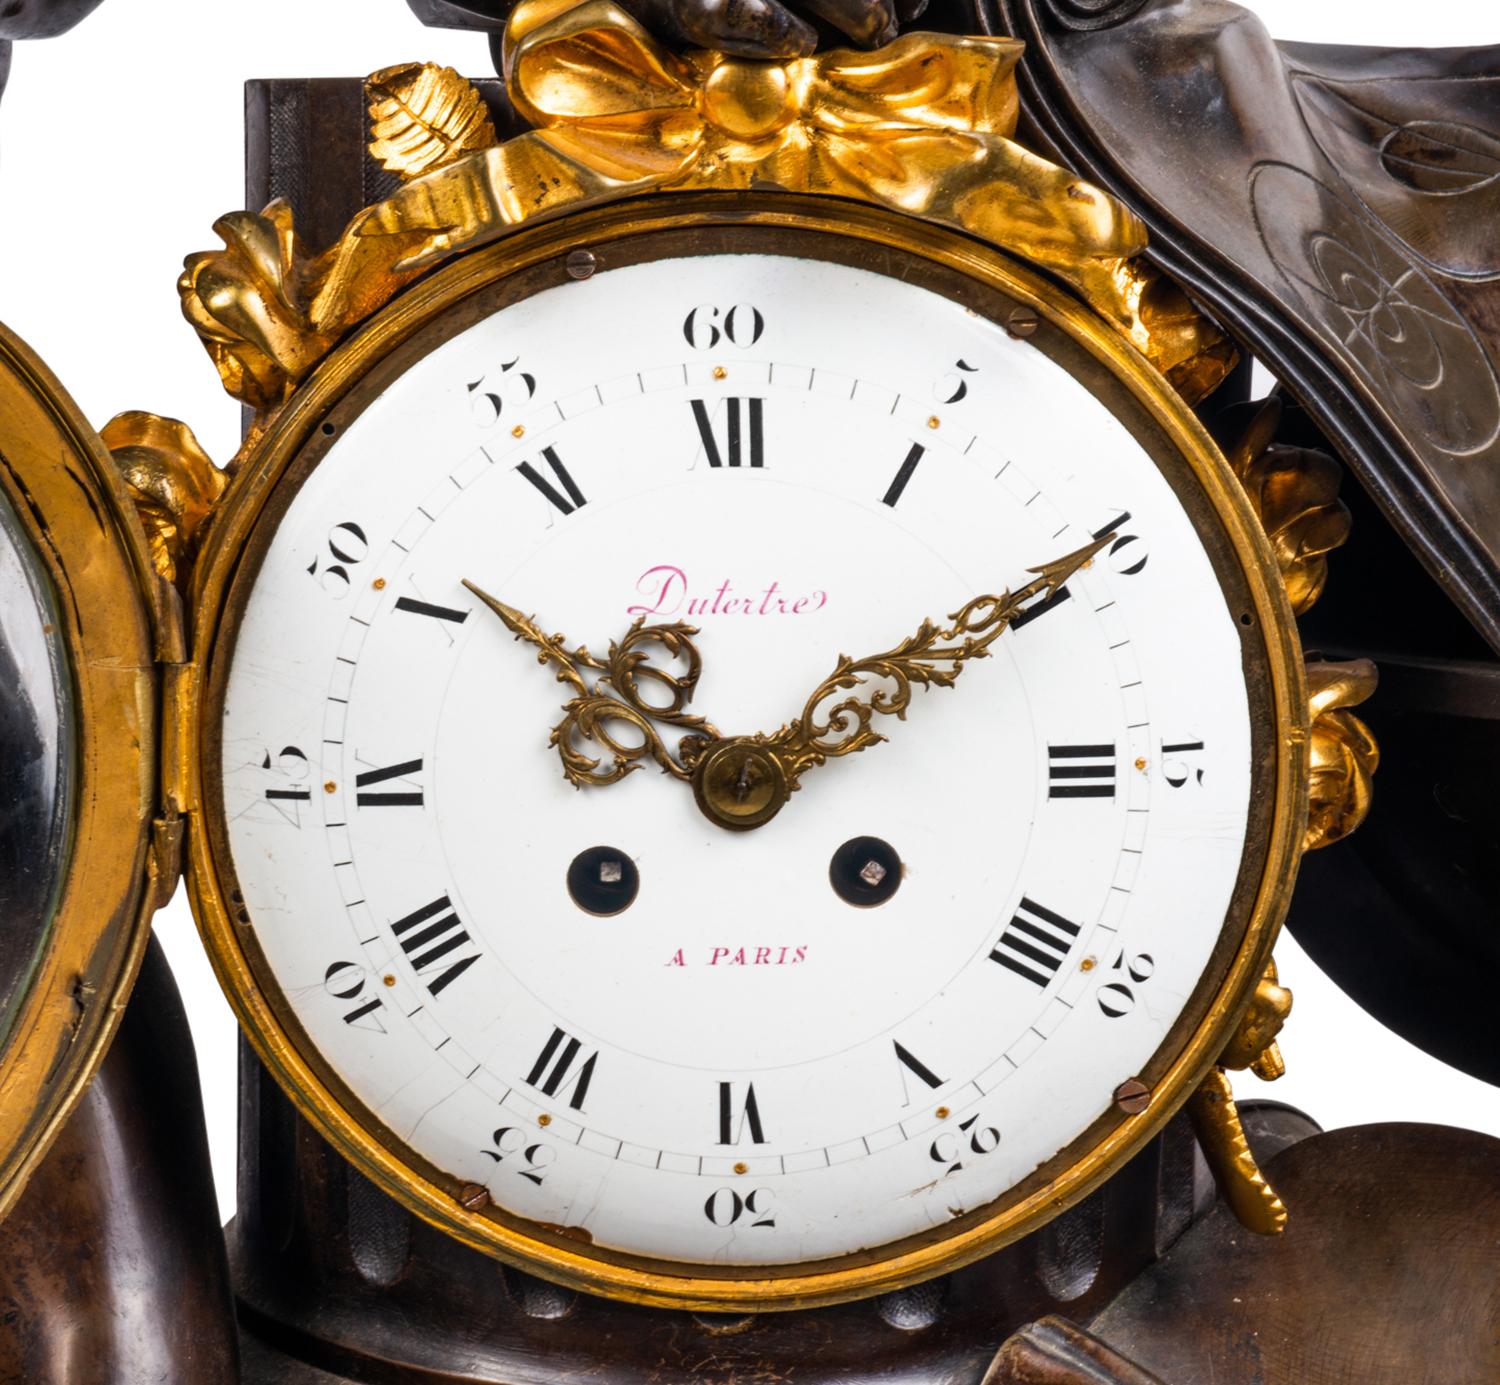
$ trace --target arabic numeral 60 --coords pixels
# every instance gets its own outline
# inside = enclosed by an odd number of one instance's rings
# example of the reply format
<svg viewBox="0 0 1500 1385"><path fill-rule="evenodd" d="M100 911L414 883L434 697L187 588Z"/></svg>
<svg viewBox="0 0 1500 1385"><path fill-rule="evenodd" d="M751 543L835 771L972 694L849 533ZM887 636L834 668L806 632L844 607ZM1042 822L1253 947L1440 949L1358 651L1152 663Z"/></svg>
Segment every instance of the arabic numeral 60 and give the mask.
<svg viewBox="0 0 1500 1385"><path fill-rule="evenodd" d="M689 345L696 350L711 350L724 341L740 349L747 349L759 342L765 328L764 315L752 305L741 303L724 310L708 303L695 308L687 315L683 325L683 334Z"/></svg>

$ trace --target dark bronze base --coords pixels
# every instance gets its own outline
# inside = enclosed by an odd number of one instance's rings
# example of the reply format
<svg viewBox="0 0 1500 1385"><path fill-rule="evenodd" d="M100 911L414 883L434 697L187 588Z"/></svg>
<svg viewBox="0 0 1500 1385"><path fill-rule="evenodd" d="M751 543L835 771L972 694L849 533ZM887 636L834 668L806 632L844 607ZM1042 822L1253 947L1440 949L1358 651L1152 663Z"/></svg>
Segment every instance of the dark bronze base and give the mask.
<svg viewBox="0 0 1500 1385"><path fill-rule="evenodd" d="M1037 1234L973 1266L928 1284L862 1302L814 1311L733 1317L639 1308L559 1288L473 1253L411 1216L362 1178L303 1123L252 1057L245 1057L240 1216L230 1230L231 1259L248 1339L246 1379L254 1385L299 1381L290 1361L363 1385L389 1381L484 1385L591 1380L617 1385L696 1385L707 1380L805 1385L856 1380L974 1385L1010 1332L1050 1312L1084 1321L1109 1303L1212 1205L1213 1190L1185 1122L1177 1122L1103 1189ZM1315 1128L1295 1116L1297 1134Z"/></svg>
<svg viewBox="0 0 1500 1385"><path fill-rule="evenodd" d="M0 1382L39 1385L212 1385L237 1380L236 1347L229 1282L212 1183L196 1063L185 1014L164 956L153 940L124 1020L101 1069L0 1231Z"/></svg>
<svg viewBox="0 0 1500 1385"><path fill-rule="evenodd" d="M1500 1142L1475 1132L1416 1125L1370 1126L1321 1134L1289 1107L1247 1107L1253 1140L1292 1209L1291 1229L1281 1238L1247 1234L1220 1202L1191 1224L1155 1262L1131 1272L1131 1252L1154 1258L1141 1239L1179 1132L1172 1131L1103 1192L1040 1235L932 1284L866 1302L805 1313L723 1318L633 1308L560 1290L472 1255L413 1226L404 1263L385 1261L386 1285L371 1282L372 1246L358 1252L368 1269L334 1270L339 1251L324 1259L322 1287L314 1288L293 1259L241 1278L246 1385L381 1385L397 1381L453 1385L555 1385L586 1380L618 1385L796 1385L849 1381L935 1385L1181 1385L1223 1381L1278 1385L1408 1385L1417 1379L1463 1385L1500 1379L1500 1282L1493 1273L1494 1246L1500 1242ZM318 1218L325 1247L353 1254L372 1226L354 1234ZM1034 1317L1049 1304L1074 1321Z"/></svg>
<svg viewBox="0 0 1500 1385"><path fill-rule="evenodd" d="M125 1385L552 1385L588 1381L609 1385L817 1385L855 1381L897 1385L1180 1385L1229 1380L1274 1385L1407 1385L1416 1378L1460 1385L1500 1379L1500 1286L1493 1264L1500 1233L1500 1141L1473 1132L1426 1126L1371 1126L1322 1134L1300 1113L1271 1103L1246 1106L1252 1145L1293 1212L1285 1237L1252 1236L1216 1201L1186 1127L1176 1123L1107 1186L1038 1234L978 1264L927 1285L831 1309L754 1317L699 1315L632 1307L560 1289L459 1247L376 1191L304 1126L253 1059L245 1059L241 1207L230 1237L241 1329L239 1358L187 1029L164 962L154 950L117 1041L89 1093L0 1233L0 1383Z"/></svg>
<svg viewBox="0 0 1500 1385"><path fill-rule="evenodd" d="M1283 1237L1248 1236L1221 1205L1087 1325L1093 1334L1172 1385L1200 1382L1256 1382L1261 1385L1479 1385L1500 1379L1500 1278L1495 1275L1500 1234L1500 1141L1475 1132L1427 1125L1391 1124L1341 1129L1304 1141L1269 1163L1268 1174L1292 1212Z"/></svg>

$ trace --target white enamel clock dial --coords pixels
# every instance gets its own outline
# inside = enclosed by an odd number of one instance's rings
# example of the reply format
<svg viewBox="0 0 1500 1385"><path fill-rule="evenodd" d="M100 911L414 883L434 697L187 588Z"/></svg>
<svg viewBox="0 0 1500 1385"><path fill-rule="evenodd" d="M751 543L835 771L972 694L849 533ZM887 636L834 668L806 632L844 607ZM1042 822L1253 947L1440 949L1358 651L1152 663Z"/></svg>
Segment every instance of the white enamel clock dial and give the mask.
<svg viewBox="0 0 1500 1385"><path fill-rule="evenodd" d="M931 1235L1004 1196L1111 1113L1114 1091L1153 1062L1210 965L1241 879L1256 779L1239 607L1228 604L1199 526L1138 439L1047 353L931 289L842 263L770 253L720 253L624 265L511 302L415 360L335 432L285 508L247 586L222 707L221 794L235 882L264 965L306 1041L399 1152L446 1177L482 1187L511 1220L561 1229L598 1252L723 1270L805 1265ZM600 654L638 618L696 625L704 672L691 707L728 735L773 731L794 716L837 659L882 651L981 594L1022 587L1035 568L1112 533L1115 539L1052 600L1032 607L949 689L920 690L906 719L881 718L888 742L809 771L779 816L754 832L727 833L699 812L689 787L649 767L607 787L572 788L548 739L570 691L463 586L465 579ZM878 907L853 907L830 883L834 854L856 837L889 846L899 884ZM639 881L630 906L604 917L574 903L569 866L596 847L588 867Z"/></svg>

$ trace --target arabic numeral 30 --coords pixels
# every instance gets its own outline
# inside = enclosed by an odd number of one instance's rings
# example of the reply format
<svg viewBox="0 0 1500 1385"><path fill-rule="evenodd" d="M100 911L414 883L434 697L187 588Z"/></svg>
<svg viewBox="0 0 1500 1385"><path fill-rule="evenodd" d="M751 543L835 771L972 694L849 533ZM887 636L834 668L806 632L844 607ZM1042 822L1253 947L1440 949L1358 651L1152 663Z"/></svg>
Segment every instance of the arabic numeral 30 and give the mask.
<svg viewBox="0 0 1500 1385"><path fill-rule="evenodd" d="M731 1188L723 1187L711 1194L704 1206L705 1217L716 1227L729 1228L748 1216L750 1228L774 1228L776 1223L771 1207L772 1195L767 1189L756 1189L743 1196Z"/></svg>

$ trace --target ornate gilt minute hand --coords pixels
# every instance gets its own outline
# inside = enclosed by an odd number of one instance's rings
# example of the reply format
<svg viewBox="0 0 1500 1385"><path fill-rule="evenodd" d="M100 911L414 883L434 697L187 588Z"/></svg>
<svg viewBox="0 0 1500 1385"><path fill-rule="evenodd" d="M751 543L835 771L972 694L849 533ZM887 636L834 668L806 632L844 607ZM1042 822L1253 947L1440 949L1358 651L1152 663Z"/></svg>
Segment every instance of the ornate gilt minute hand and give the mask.
<svg viewBox="0 0 1500 1385"><path fill-rule="evenodd" d="M695 749L693 785L700 808L719 825L738 831L760 826L775 816L809 768L863 750L886 739L872 724L877 713L904 719L916 686L952 687L968 661L988 656L989 649L1029 601L1049 598L1117 536L1112 533L1052 562L1030 570L1036 579L1016 591L977 597L949 617L946 628L924 619L916 633L883 653L857 660L841 655L832 674L810 695L799 718L771 734L737 737ZM878 680L872 690L852 692L866 687L867 679Z"/></svg>
<svg viewBox="0 0 1500 1385"><path fill-rule="evenodd" d="M692 779L692 754L721 736L706 719L685 712L701 675L701 657L692 641L697 628L679 623L649 626L638 618L621 641L611 642L606 659L598 659L585 646L569 649L562 634L549 635L531 618L466 580L462 584L496 614L516 638L536 646L538 664L556 663L558 679L577 694L564 706L564 718L552 729L549 744L558 747L567 779L577 787L616 783L651 757L673 778ZM649 664L654 644L674 660L686 660L686 672L674 675ZM675 757L656 728L658 723L684 730ZM611 753L608 764L585 752L580 743L594 741ZM614 728L620 722L636 730L639 741L623 740ZM643 692L646 685L666 694L665 702L653 702Z"/></svg>
<svg viewBox="0 0 1500 1385"><path fill-rule="evenodd" d="M674 778L692 783L699 806L716 824L736 831L758 827L777 815L808 769L886 740L872 725L877 714L904 719L916 686L952 687L968 661L983 657L1029 601L1049 598L1117 536L1112 533L1034 570L1035 579L1017 591L977 597L949 617L947 627L924 619L916 633L885 652L857 660L841 655L832 674L809 697L800 716L774 733L725 738L709 721L686 711L701 674L701 658L692 640L698 629L680 623L646 626L639 618L602 661L582 646L569 649L563 634L548 635L535 621L466 580L462 584L490 608L517 638L536 646L538 663L557 665L557 679L575 691L549 741L560 753L567 779L577 787L617 783L649 757ZM687 666L676 676L650 665L653 645ZM682 730L675 755L663 738L658 725ZM593 742L609 752L608 763L583 749L583 742ZM642 692L646 683L667 694L664 702L652 702ZM640 740L623 740L616 729L621 722L634 730Z"/></svg>

